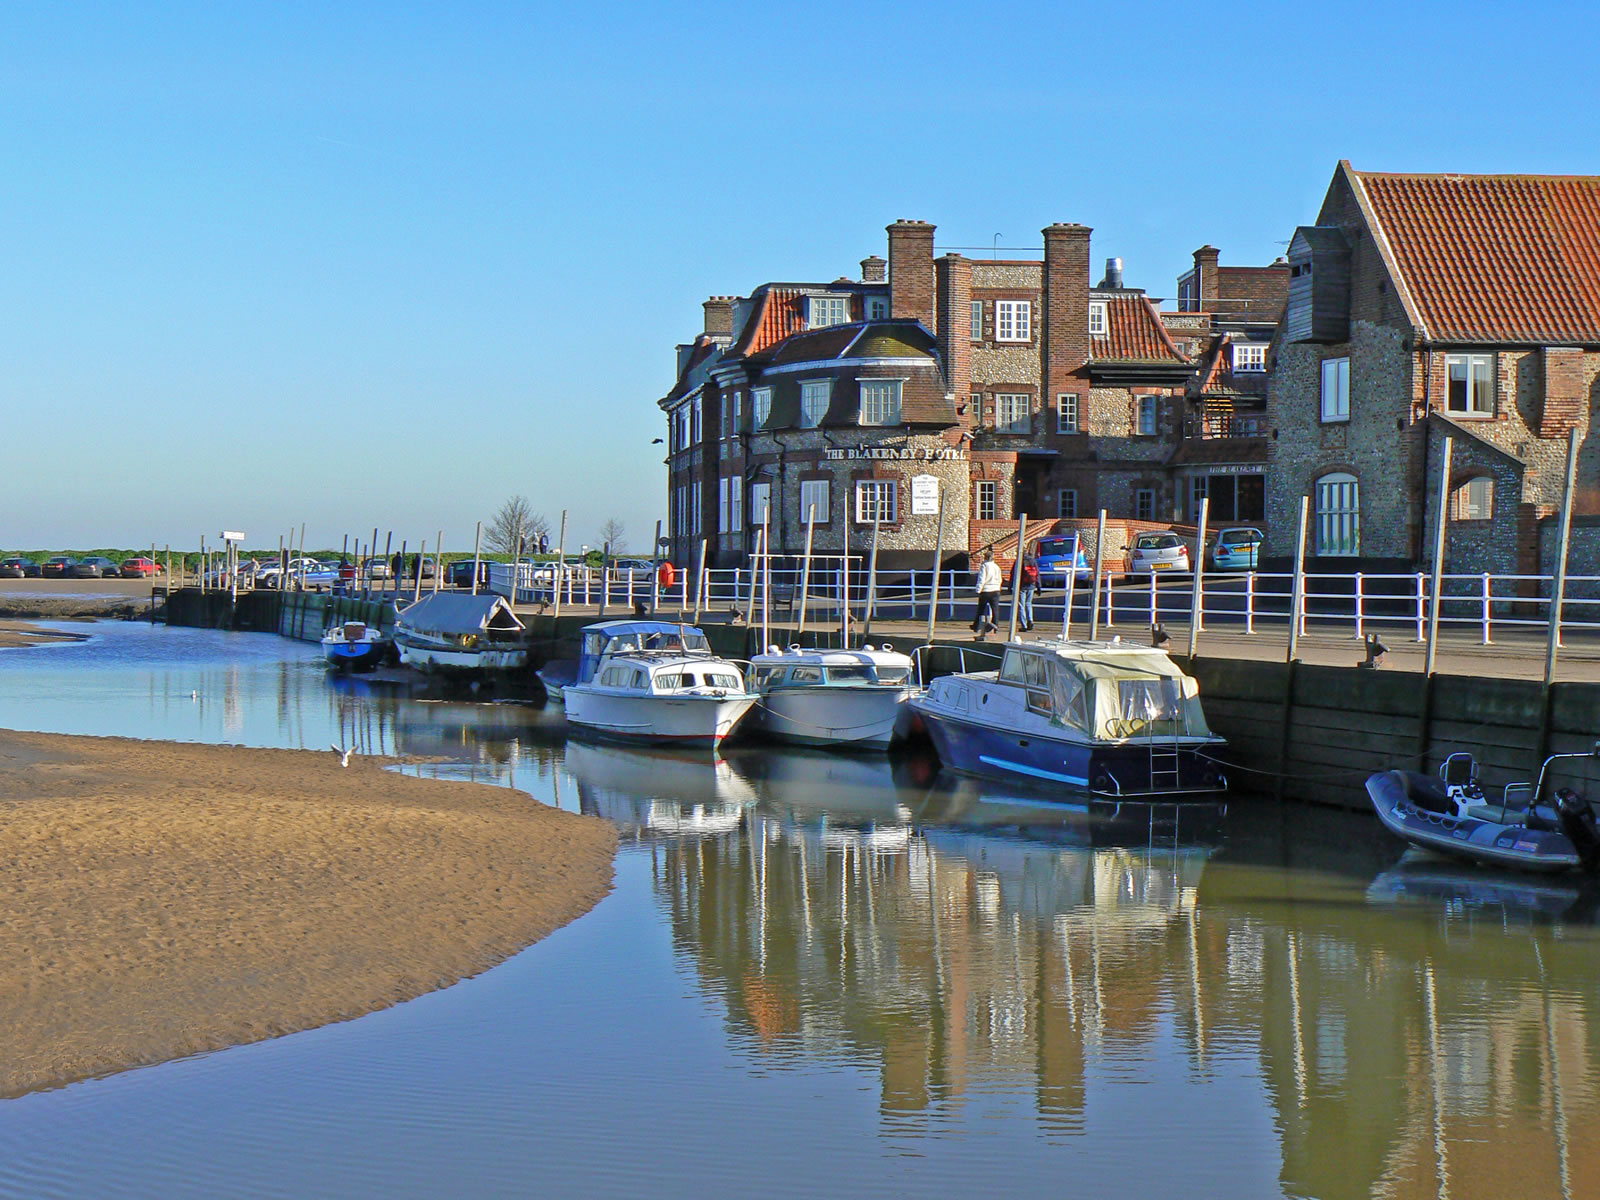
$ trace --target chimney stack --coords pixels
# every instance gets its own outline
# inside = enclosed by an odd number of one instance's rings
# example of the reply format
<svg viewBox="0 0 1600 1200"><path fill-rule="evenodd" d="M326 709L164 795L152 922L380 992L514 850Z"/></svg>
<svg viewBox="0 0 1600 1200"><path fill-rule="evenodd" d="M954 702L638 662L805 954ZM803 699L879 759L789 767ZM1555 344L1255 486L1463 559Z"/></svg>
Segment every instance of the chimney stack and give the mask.
<svg viewBox="0 0 1600 1200"><path fill-rule="evenodd" d="M703 303L704 321L703 332L708 335L723 336L732 336L733 309L736 296L711 296Z"/></svg>
<svg viewBox="0 0 1600 1200"><path fill-rule="evenodd" d="M1194 252L1194 274L1197 290L1197 304L1196 311L1205 312L1213 311L1218 298L1218 264L1220 252L1217 248L1207 244Z"/></svg>
<svg viewBox="0 0 1600 1200"><path fill-rule="evenodd" d="M946 383L946 390L955 396L958 404L965 399L970 387L971 324L971 263L960 255L951 253L936 259L938 345ZM967 423L970 427L978 421L979 413L967 413Z"/></svg>
<svg viewBox="0 0 1600 1200"><path fill-rule="evenodd" d="M867 283L883 283L887 281L887 264L885 259L875 254L862 260L860 264L861 270L861 281Z"/></svg>
<svg viewBox="0 0 1600 1200"><path fill-rule="evenodd" d="M1090 228L1081 224L1055 223L1043 229L1045 247L1043 279L1042 359L1042 407L1049 412L1061 393L1077 393L1080 397L1088 395L1088 379L1084 369L1089 357L1088 309L1090 285Z"/></svg>
<svg viewBox="0 0 1600 1200"><path fill-rule="evenodd" d="M1101 289L1118 290L1124 288L1123 261L1122 257L1110 257L1106 259L1105 275L1100 285Z"/></svg>
<svg viewBox="0 0 1600 1200"><path fill-rule="evenodd" d="M891 318L919 320L931 332L937 332L933 247L935 226L923 221L899 220L887 227L889 243L888 262Z"/></svg>

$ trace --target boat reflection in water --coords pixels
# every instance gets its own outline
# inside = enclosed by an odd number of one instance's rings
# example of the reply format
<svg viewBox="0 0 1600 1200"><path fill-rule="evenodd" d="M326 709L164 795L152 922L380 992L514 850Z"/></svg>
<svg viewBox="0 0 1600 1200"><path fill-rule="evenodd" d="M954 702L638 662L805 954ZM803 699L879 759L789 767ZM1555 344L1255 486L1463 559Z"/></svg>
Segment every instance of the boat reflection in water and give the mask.
<svg viewBox="0 0 1600 1200"><path fill-rule="evenodd" d="M744 824L746 810L757 802L753 788L728 762L686 749L623 747L573 740L566 746L566 765L576 781L580 812L606 818L636 838L695 838L738 833Z"/></svg>
<svg viewBox="0 0 1600 1200"><path fill-rule="evenodd" d="M1144 1134L1242 1140L1246 1135L1215 1101L1219 1080L1264 1093L1274 1110L1284 1192L1306 1196L1600 1195L1600 1141L1579 1133L1600 1119L1595 932L1582 924L1549 925L1548 908L1575 913L1570 895L1484 891L1410 865L1385 878L1307 869L1317 847L1278 848L1257 864L1229 859L1220 810L1190 824L1195 812L1060 810L980 780L939 778L913 763L786 754L736 758L734 768L761 800L723 834L659 843L652 852L653 881L678 947L704 991L725 1009L734 1048L757 1070L832 1063L871 1071L878 1081L880 1130L890 1140L970 1130L1027 1095L1041 1137L1070 1140L1127 1111L1120 1084L1161 1081L1138 1104ZM1455 900L1394 907L1388 899L1456 888ZM1484 915L1490 906L1534 913L1519 927ZM704 763L696 796L725 798ZM652 765L643 796L669 791ZM1185 1065L1176 1077L1164 1066L1175 1054ZM569 764L582 776L592 765L576 755Z"/></svg>

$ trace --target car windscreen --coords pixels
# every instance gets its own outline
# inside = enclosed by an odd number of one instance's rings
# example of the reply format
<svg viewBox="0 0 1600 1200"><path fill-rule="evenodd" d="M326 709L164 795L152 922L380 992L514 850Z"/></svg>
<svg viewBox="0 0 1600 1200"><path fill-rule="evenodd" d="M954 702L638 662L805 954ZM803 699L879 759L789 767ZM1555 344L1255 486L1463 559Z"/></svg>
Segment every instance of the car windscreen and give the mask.
<svg viewBox="0 0 1600 1200"><path fill-rule="evenodd" d="M1259 531L1252 529L1240 529L1238 530L1228 530L1219 535L1219 543L1226 545L1248 545L1260 543L1263 539L1262 535Z"/></svg>
<svg viewBox="0 0 1600 1200"><path fill-rule="evenodd" d="M1037 556L1044 557L1066 556L1072 554L1075 548L1074 539L1058 538L1053 539L1041 539L1037 547Z"/></svg>
<svg viewBox="0 0 1600 1200"><path fill-rule="evenodd" d="M1170 533L1163 535L1142 535L1137 539L1136 548L1141 549L1172 549L1181 546L1180 539Z"/></svg>

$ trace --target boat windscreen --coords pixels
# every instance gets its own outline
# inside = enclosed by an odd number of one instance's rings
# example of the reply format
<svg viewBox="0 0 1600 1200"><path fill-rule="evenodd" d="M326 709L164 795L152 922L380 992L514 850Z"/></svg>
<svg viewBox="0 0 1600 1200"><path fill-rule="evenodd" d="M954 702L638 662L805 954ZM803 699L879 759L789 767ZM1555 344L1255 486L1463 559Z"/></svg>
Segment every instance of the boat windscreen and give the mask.
<svg viewBox="0 0 1600 1200"><path fill-rule="evenodd" d="M880 685L899 686L906 684L909 680L910 674L909 668L905 667L879 665L876 670L877 681Z"/></svg>
<svg viewBox="0 0 1600 1200"><path fill-rule="evenodd" d="M864 665L846 665L842 666L829 666L826 670L828 683L844 684L871 683L873 678L871 668Z"/></svg>

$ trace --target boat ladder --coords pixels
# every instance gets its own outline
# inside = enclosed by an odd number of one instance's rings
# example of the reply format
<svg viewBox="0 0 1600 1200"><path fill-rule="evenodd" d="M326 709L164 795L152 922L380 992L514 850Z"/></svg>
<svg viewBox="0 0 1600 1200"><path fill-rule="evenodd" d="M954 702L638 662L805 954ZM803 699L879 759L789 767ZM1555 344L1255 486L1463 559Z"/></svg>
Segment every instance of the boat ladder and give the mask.
<svg viewBox="0 0 1600 1200"><path fill-rule="evenodd" d="M1158 743L1152 742L1149 747L1150 765L1150 781L1149 786L1151 791L1176 791L1181 789L1180 760L1177 743Z"/></svg>

